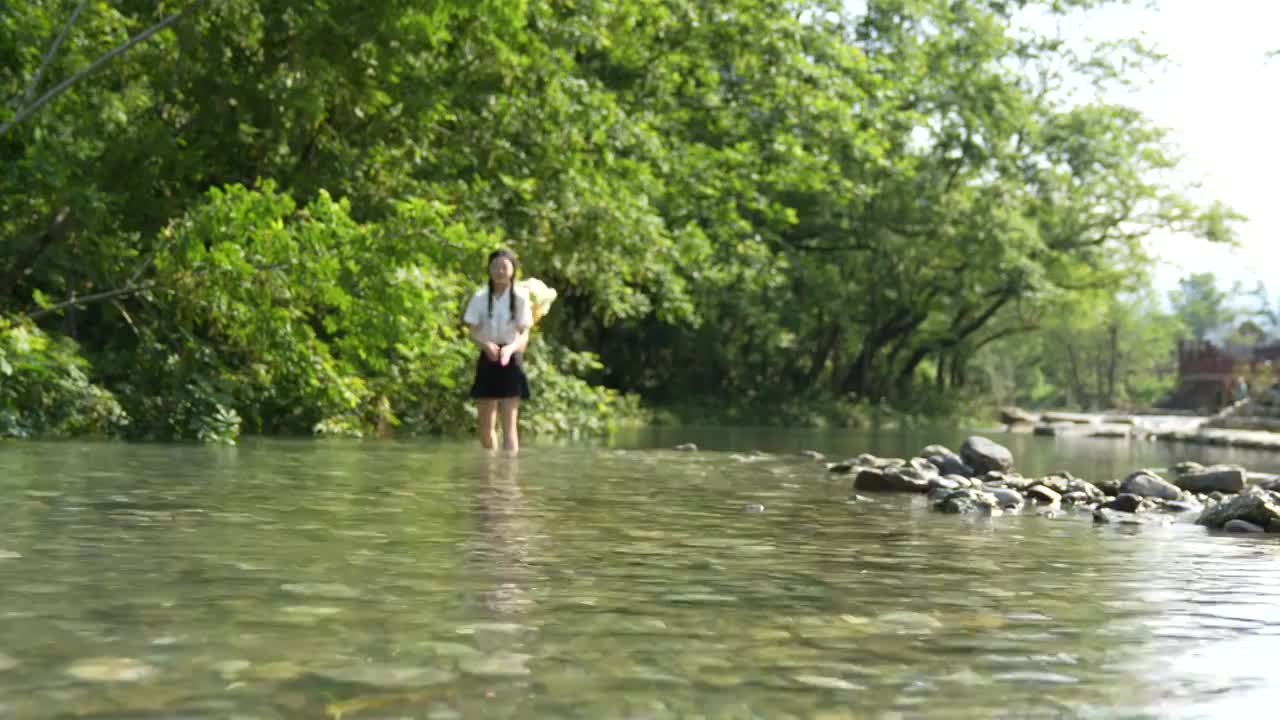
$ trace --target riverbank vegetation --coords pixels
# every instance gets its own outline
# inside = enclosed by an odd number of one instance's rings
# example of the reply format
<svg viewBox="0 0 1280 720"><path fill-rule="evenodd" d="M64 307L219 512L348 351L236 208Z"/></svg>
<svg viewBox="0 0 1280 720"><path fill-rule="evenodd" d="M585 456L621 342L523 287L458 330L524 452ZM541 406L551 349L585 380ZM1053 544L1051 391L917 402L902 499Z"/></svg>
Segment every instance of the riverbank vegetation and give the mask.
<svg viewBox="0 0 1280 720"><path fill-rule="evenodd" d="M603 432L647 408L721 407L739 421L853 422L873 408L928 415L998 401L1142 402L1160 390L1154 367L1179 330L1149 291L1146 237L1157 229L1228 241L1234 216L1224 205L1197 206L1174 180L1178 158L1165 133L1133 109L1100 101L1094 89L1138 78L1156 57L1133 41L1077 46L1039 31L1098 2L734 0L585 0L555 3L226 0L133 0L107 5L71 0L32 0L6 9L0 31L0 435L100 433L140 439L232 441L242 433L350 435L463 431L471 426L465 392L474 357L458 326L465 297L483 278L484 253L500 244L517 250L524 270L559 290L559 301L537 331L528 358L536 396L525 416L534 433Z"/></svg>

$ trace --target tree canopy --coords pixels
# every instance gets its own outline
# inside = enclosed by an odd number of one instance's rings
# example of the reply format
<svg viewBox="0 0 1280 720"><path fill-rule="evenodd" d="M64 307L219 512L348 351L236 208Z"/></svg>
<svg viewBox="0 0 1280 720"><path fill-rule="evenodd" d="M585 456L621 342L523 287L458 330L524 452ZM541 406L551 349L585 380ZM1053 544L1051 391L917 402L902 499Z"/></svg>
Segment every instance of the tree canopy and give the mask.
<svg viewBox="0 0 1280 720"><path fill-rule="evenodd" d="M1066 93L1073 82L1118 83L1150 56L1139 45L1111 42L1083 54L1021 22L1027 11L1068 15L1098 4L1095 0L872 0L856 10L836 0L568 0L564 2L333 0L128 0L114 4L35 0L7 7L0 23L0 432L107 431L141 438L232 440L241 432L358 434L389 427L426 432L468 427L465 386L473 353L458 327L461 304L483 277L483 255L498 244L514 247L524 267L561 292L530 353L537 395L531 420L542 432L603 431L633 410L636 397L658 404L707 399L746 409L797 407L809 402L888 402L904 407L964 391L982 354L1044 331L1056 312L1145 285L1147 234L1167 228L1228 240L1234 215L1224 206L1196 207L1173 180L1178 158L1165 133L1133 109Z"/></svg>

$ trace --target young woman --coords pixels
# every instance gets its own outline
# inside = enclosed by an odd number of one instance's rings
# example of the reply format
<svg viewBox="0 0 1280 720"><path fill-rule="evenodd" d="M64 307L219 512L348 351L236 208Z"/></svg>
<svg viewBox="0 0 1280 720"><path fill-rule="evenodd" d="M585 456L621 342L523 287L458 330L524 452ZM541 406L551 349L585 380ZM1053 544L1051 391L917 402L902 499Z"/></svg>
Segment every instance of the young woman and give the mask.
<svg viewBox="0 0 1280 720"><path fill-rule="evenodd" d="M504 450L514 453L519 449L517 424L519 400L529 397L528 382L522 366L522 358L533 322L531 302L526 292L516 287L517 260L510 250L500 249L490 253L488 260L488 286L479 290L472 296L464 314L464 321L470 328L470 337L480 348L474 381L470 394L478 403L479 437L483 448L493 449L495 442L495 421L500 412Z"/></svg>

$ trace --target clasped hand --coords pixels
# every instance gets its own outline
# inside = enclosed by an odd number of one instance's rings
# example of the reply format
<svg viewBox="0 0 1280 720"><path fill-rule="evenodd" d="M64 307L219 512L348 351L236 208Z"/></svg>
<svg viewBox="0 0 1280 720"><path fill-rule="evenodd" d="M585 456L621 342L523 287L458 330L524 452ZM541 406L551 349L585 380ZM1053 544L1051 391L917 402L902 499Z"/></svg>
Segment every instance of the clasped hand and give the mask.
<svg viewBox="0 0 1280 720"><path fill-rule="evenodd" d="M492 361L496 362L502 366L508 365L515 351L514 345L500 346L493 342L489 342L484 345L484 351L487 357Z"/></svg>

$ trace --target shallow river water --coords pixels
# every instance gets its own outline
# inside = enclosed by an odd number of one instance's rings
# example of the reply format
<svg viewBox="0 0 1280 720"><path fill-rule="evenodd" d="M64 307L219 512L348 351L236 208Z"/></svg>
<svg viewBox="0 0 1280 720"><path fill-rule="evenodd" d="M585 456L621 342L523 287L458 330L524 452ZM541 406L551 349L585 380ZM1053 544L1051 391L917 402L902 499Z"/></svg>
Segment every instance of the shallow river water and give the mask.
<svg viewBox="0 0 1280 720"><path fill-rule="evenodd" d="M798 453L812 448L835 460L862 452L907 458L934 441L957 447L970 429L852 434L736 429L654 429L622 435L608 443L530 444L518 458L491 456L462 442L343 442L247 440L236 448L37 442L0 445L0 717L185 718L996 718L1165 718L1269 716L1280 699L1280 538L1217 535L1186 521L1140 526L1094 526L1086 516L973 518L935 514L921 497L878 495L850 503L849 479ZM1010 447L1025 476L1063 469L1095 482L1184 459L1240 462L1253 470L1280 472L1280 456L1219 448L987 434ZM686 440L700 445L696 453L668 449Z"/></svg>

